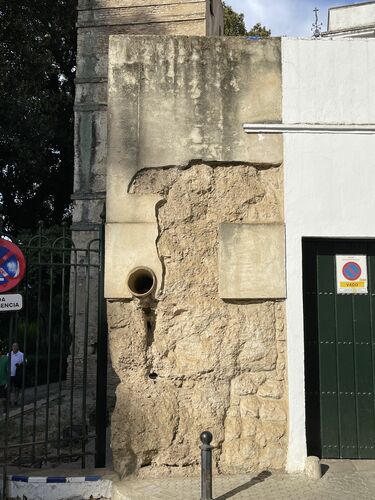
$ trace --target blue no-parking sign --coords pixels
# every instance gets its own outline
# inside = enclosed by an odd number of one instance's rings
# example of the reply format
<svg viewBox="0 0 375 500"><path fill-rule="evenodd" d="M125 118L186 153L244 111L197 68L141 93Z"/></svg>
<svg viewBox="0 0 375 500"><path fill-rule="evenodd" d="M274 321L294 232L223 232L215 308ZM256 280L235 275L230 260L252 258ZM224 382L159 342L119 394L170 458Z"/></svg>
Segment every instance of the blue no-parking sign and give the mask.
<svg viewBox="0 0 375 500"><path fill-rule="evenodd" d="M26 270L26 260L22 252L19 247L10 241L2 238L0 238L0 293L8 291L17 286L23 278Z"/></svg>
<svg viewBox="0 0 375 500"><path fill-rule="evenodd" d="M337 287L337 294L368 294L367 269L367 255L361 255L351 256L345 255L336 255L336 265Z"/></svg>

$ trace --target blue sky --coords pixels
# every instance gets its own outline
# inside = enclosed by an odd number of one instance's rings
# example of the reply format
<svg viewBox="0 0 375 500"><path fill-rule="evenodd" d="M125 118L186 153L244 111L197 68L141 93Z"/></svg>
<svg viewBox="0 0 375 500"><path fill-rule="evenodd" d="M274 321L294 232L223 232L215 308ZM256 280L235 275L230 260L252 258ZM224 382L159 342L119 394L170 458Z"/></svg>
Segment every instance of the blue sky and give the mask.
<svg viewBox="0 0 375 500"><path fill-rule="evenodd" d="M246 24L248 28L252 27L256 22L260 22L272 31L272 36L296 36L311 37L311 27L314 20L313 8L320 8L319 17L324 26L322 28L325 32L327 25L327 18L328 8L331 7L364 2L352 0L225 0L227 5L230 5L235 11L244 13Z"/></svg>

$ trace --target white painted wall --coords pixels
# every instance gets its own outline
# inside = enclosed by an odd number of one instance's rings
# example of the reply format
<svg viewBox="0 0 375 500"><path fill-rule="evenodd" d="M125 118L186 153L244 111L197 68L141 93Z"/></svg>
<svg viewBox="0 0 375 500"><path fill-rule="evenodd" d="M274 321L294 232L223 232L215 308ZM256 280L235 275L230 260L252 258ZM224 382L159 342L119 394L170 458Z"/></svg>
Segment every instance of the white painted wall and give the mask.
<svg viewBox="0 0 375 500"><path fill-rule="evenodd" d="M299 39L290 39L285 38L282 43L283 77L283 123L344 124L360 124L375 123L375 60L374 56L375 40L371 39L321 39L317 40Z"/></svg>
<svg viewBox="0 0 375 500"><path fill-rule="evenodd" d="M306 455L304 375L303 307L302 284L302 237L375 237L375 135L329 133L329 124L375 124L375 102L374 98L375 82L375 40L313 40L283 39L283 123L321 123L327 125L327 133L321 134L292 132L284 135L286 246L287 288L288 373L289 393L289 440L287 469L291 472L303 469Z"/></svg>
<svg viewBox="0 0 375 500"><path fill-rule="evenodd" d="M375 2L367 3L333 8L329 9L328 30L343 30L345 29L375 24Z"/></svg>

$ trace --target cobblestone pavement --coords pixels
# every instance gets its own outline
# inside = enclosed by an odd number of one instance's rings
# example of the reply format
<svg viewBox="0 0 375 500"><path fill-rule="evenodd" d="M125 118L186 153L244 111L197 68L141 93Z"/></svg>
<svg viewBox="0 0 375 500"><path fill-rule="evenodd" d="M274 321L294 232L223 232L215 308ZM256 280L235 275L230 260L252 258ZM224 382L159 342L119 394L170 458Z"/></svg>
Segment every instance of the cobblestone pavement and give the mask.
<svg viewBox="0 0 375 500"><path fill-rule="evenodd" d="M322 464L324 475L320 481L309 480L303 474L295 475L290 475L279 473L264 472L254 477L250 476L222 476L214 478L214 500L236 499L281 500L319 500L375 500L375 461L344 461L326 461ZM113 500L169 500L173 499L186 500L200 500L199 479L191 479L180 478L178 479L159 479L123 481L114 485Z"/></svg>

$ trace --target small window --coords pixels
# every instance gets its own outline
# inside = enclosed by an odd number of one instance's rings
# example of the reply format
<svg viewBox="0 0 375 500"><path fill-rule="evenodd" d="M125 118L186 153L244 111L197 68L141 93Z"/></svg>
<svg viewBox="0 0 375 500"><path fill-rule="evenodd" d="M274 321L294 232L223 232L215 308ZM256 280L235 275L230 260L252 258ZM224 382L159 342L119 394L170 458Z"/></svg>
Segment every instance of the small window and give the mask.
<svg viewBox="0 0 375 500"><path fill-rule="evenodd" d="M211 16L214 16L213 1L215 0L210 0L210 12Z"/></svg>

